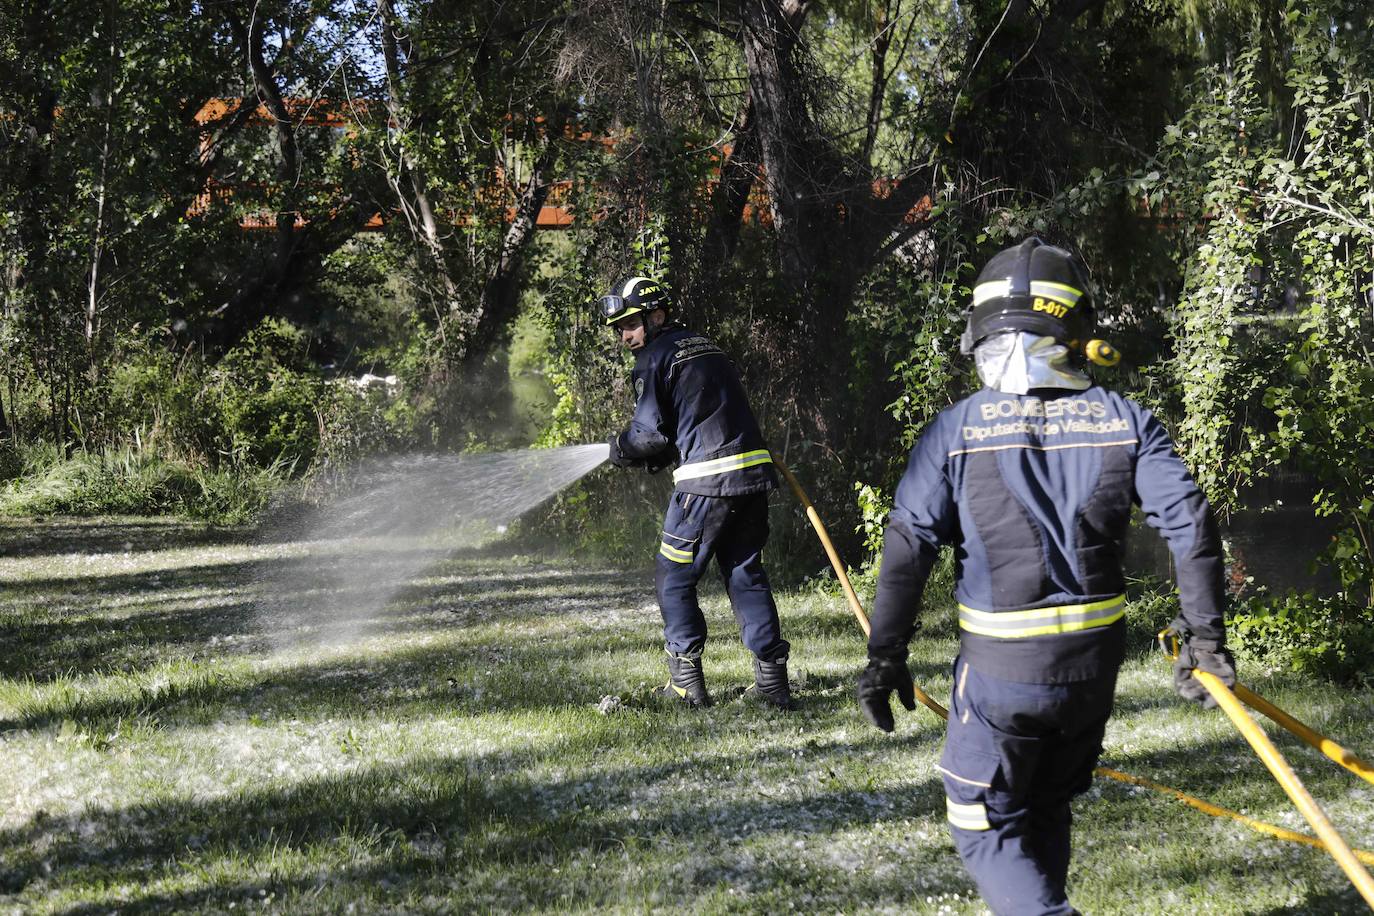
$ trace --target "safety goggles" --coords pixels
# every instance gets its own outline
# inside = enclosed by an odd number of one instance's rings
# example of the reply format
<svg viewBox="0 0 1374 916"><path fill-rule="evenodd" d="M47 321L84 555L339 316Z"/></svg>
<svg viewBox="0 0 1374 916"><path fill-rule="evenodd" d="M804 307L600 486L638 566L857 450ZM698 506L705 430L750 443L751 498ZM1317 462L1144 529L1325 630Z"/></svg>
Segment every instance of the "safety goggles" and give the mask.
<svg viewBox="0 0 1374 916"><path fill-rule="evenodd" d="M624 311L625 307L625 301L623 297L616 295L605 295L600 300L600 306L602 314L608 323L612 322L618 314Z"/></svg>
<svg viewBox="0 0 1374 916"><path fill-rule="evenodd" d="M616 295L605 295L599 301L599 307L606 326L612 326L617 322L631 315L638 314L643 309L630 305L624 297Z"/></svg>

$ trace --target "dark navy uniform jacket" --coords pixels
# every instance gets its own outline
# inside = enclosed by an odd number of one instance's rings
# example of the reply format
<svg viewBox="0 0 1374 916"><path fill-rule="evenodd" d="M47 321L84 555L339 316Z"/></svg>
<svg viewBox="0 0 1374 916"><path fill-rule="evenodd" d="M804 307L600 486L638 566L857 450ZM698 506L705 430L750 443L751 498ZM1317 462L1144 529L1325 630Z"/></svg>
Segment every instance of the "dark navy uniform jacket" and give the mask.
<svg viewBox="0 0 1374 916"><path fill-rule="evenodd" d="M617 439L623 456L667 465L674 449L679 465L674 472L675 488L680 491L705 496L733 496L768 491L778 486L770 456L733 364L713 342L681 326L668 324L638 354L632 375L637 401L632 423Z"/></svg>
<svg viewBox="0 0 1374 916"><path fill-rule="evenodd" d="M1084 391L1045 389L1024 396L986 389L944 410L921 436L897 490L886 533L869 646L871 655L902 658L916 626L921 593L941 544L954 544L962 658L978 671L1003 679L1028 683L1070 683L1114 672L1124 655L1122 544L1134 502L1168 543L1175 562L1184 618L1194 633L1207 639L1223 639L1223 560L1219 535L1211 511L1159 421L1146 408L1096 385Z"/></svg>

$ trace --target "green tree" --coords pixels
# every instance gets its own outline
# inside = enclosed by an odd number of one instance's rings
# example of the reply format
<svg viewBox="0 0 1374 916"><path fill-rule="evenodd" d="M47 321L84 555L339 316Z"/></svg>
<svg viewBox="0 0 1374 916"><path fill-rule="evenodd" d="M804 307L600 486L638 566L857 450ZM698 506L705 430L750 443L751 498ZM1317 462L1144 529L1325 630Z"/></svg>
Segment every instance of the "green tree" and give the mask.
<svg viewBox="0 0 1374 916"><path fill-rule="evenodd" d="M195 115L218 88L215 79L230 63L206 22L195 14L196 4L157 0L137 3L49 4L15 0L0 7L0 140L7 168L0 175L0 219L4 334L0 335L11 398L23 388L45 407L47 434L58 443L102 429L100 393L105 368L122 335L139 326L166 326L168 313L182 298L194 251L211 243L217 227L186 219L216 153L212 142L201 147Z"/></svg>
<svg viewBox="0 0 1374 916"><path fill-rule="evenodd" d="M1163 137L1159 159L1165 170L1142 181L1182 216L1176 238L1185 287L1173 323L1175 352L1163 381L1178 391L1180 443L1210 498L1225 511L1239 504L1246 484L1284 465L1313 473L1319 485L1314 511L1341 523L1331 554L1345 587L1363 603L1374 604L1374 531L1371 527L1374 485L1374 298L1374 167L1369 120L1374 91L1370 76L1374 53L1369 10L1348 3L1290 4L1283 12L1277 87L1263 56L1270 22L1257 14L1249 51L1204 70L1189 110Z"/></svg>
<svg viewBox="0 0 1374 916"><path fill-rule="evenodd" d="M574 106L554 73L565 5L536 2L493 4L448 0L404 4L377 0L374 21L365 34L381 67L372 100L387 116L361 126L360 145L387 185L380 201L394 269L418 303L420 364L414 380L443 436L464 442L473 427L491 424L492 386L502 385L503 371L498 356L518 312L529 269L538 216L555 185L555 173L576 158L578 143L572 142Z"/></svg>

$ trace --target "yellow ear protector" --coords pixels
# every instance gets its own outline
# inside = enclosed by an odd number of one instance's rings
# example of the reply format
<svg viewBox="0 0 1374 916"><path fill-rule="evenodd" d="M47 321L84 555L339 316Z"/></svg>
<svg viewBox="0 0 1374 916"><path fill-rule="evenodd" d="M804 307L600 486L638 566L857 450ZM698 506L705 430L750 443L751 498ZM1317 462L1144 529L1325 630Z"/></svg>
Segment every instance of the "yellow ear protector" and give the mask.
<svg viewBox="0 0 1374 916"><path fill-rule="evenodd" d="M1093 339L1086 342L1083 347L1083 353L1088 360L1099 366L1110 367L1117 365L1121 360L1121 353L1106 341L1099 339Z"/></svg>

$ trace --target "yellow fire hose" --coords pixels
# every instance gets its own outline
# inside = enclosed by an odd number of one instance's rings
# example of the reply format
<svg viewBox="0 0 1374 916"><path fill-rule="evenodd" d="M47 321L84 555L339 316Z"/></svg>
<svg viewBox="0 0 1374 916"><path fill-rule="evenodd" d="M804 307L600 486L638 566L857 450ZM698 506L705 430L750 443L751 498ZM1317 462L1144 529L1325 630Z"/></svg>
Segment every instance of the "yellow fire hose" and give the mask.
<svg viewBox="0 0 1374 916"><path fill-rule="evenodd" d="M1353 753L1303 723L1238 683L1230 690L1238 699L1283 727L1335 762L1374 785L1374 767Z"/></svg>
<svg viewBox="0 0 1374 916"><path fill-rule="evenodd" d="M1326 849L1325 844L1316 837L1263 822L1230 809L1215 805L1154 781L1105 767L1099 766L1094 773L1122 782L1140 786L1171 797L1208 815L1232 819L1256 831L1278 839L1306 845L1319 849ZM1353 854L1362 862L1374 866L1374 853L1356 849Z"/></svg>
<svg viewBox="0 0 1374 916"><path fill-rule="evenodd" d="M832 566L836 572L849 605L866 637L870 634L870 625L836 550L821 519L799 482L777 453L773 452L771 456L774 464L784 477L804 508L806 516L814 528Z"/></svg>
<svg viewBox="0 0 1374 916"><path fill-rule="evenodd" d="M1231 819L1269 836L1318 848L1331 849L1322 839L1263 822L1226 808L1218 806L1159 783L1099 765L1094 773L1117 781L1149 789L1171 797L1209 815ZM870 624L845 569L817 512L798 481L777 453L772 453L773 461L806 511L807 517L816 531L837 576L850 607L866 637L870 634ZM1254 707L1311 743L1313 738L1317 739L1315 746L1334 760L1368 779L1368 765L1336 744L1324 738L1247 690L1245 694L1264 705ZM917 699L943 719L947 719L949 711L916 685L914 689ZM1341 839L1341 844L1353 858L1374 866L1374 853L1363 850L1350 850ZM1275 717L1263 707L1268 707L1288 721ZM1309 732L1311 739L1293 727ZM1366 771L1353 770L1350 762ZM1341 759L1332 755L1333 750Z"/></svg>
<svg viewBox="0 0 1374 916"><path fill-rule="evenodd" d="M870 622L853 588L845 567L838 554L819 515L799 482L777 453L773 451L771 455L774 464L781 473L804 508L807 517L817 534L837 576L852 612L866 637L870 635ZM914 685L916 697L924 705L943 718L947 718L948 714L946 709L922 690L918 685Z"/></svg>
<svg viewBox="0 0 1374 916"><path fill-rule="evenodd" d="M1201 682L1246 739L1316 833L1326 848L1370 907L1374 910L1374 881L1277 749L1246 712L1241 703L1219 678L1209 672L1195 669L1192 675Z"/></svg>

